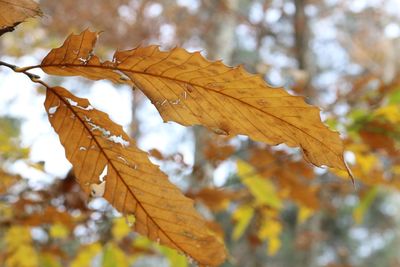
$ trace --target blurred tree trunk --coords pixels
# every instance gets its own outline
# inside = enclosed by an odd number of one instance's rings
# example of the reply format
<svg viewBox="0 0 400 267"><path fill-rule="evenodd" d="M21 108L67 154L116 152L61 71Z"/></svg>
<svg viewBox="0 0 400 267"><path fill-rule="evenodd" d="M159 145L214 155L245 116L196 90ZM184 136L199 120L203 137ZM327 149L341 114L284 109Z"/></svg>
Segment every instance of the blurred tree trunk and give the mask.
<svg viewBox="0 0 400 267"><path fill-rule="evenodd" d="M313 101L316 97L317 93L313 88L310 82L315 73L315 69L311 60L310 59L309 43L311 37L308 19L305 13L305 8L308 0L294 0L295 7L295 11L293 23L295 39L295 54L299 70L305 73L307 78L302 91L308 101ZM311 267L315 266L315 260L317 253L318 242L311 240L310 249L305 253L296 253L296 249L294 244L296 236L298 236L299 226L297 223L291 226L295 226L291 230L293 237L293 242L289 249L293 250L293 255L298 255L301 257L292 257L290 264L292 266L296 265L306 267ZM319 232L320 226L320 216L313 216L308 224L311 232Z"/></svg>
<svg viewBox="0 0 400 267"><path fill-rule="evenodd" d="M294 0L296 10L294 16L295 43L295 48L298 65L299 69L306 70L307 68L307 57L308 35L308 27L307 18L305 14L305 10L304 9L306 0Z"/></svg>
<svg viewBox="0 0 400 267"><path fill-rule="evenodd" d="M209 32L205 34L205 38L207 54L207 58L211 60L223 59L224 63L230 65L235 47L235 40L236 18L235 13L238 7L238 0L226 0L224 1L211 1L207 3L207 10L209 13L210 21L214 21ZM210 165L205 162L203 151L205 146L210 137L207 129L200 127L194 127L195 150L194 163L195 168L193 173L195 184L199 187L206 185L210 185L213 183L212 178L213 171L214 171Z"/></svg>
<svg viewBox="0 0 400 267"><path fill-rule="evenodd" d="M130 124L130 136L135 140L137 140L140 135L139 123L138 114L137 116L138 109L143 100L143 93L137 89L134 89L132 93L132 116L132 120Z"/></svg>
<svg viewBox="0 0 400 267"><path fill-rule="evenodd" d="M312 89L310 85L310 81L312 76L312 69L310 59L309 49L308 48L310 36L310 32L307 17L305 13L305 6L308 0L294 0L295 8L295 12L293 20L295 47L294 45L295 54L298 64L298 70L305 74L306 80L304 83L302 90L303 94L309 99L315 99L314 94L316 93Z"/></svg>

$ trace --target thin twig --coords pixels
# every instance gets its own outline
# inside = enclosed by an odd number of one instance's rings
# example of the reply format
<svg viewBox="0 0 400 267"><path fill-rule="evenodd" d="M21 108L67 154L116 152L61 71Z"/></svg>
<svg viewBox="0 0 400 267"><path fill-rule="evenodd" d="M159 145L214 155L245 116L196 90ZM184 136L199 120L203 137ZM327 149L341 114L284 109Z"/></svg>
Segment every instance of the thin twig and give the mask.
<svg viewBox="0 0 400 267"><path fill-rule="evenodd" d="M28 67L24 68L21 68L15 65L13 65L3 61L0 61L0 66L4 66L9 68L15 72L18 73L22 73L26 75L32 82L37 83L38 83L49 89L51 88L51 87L40 79L40 76L37 75L29 72L27 71L30 69L36 68L37 66Z"/></svg>
<svg viewBox="0 0 400 267"><path fill-rule="evenodd" d="M40 68L40 65L32 65L34 66L21 67L17 67L14 71L18 72L22 72L23 73L30 70L37 68Z"/></svg>

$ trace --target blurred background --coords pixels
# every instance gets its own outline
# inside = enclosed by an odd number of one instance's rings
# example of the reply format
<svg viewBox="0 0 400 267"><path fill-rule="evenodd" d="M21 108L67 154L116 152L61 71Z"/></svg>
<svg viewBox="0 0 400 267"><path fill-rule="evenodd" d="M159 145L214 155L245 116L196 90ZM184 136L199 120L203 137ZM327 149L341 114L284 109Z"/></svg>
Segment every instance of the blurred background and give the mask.
<svg viewBox="0 0 400 267"><path fill-rule="evenodd" d="M41 0L40 5L45 15L42 19L30 19L0 38L0 60L20 66L37 65L51 48L58 47L71 32L78 33L87 28L102 32L96 52L104 59L110 59L115 50L132 48L140 45L159 44L164 51L179 46L191 51L199 51L210 60L222 59L225 64L232 66L243 64L250 73L261 73L270 85L284 87L292 94L305 96L307 102L321 107L321 117L330 128L340 132L345 144L345 157L356 178L355 188L345 173L314 167L304 161L299 150L281 145L274 147L252 141L245 136L230 138L218 136L200 127L184 127L172 122L164 123L148 99L138 90L104 81L94 82L79 78L49 77L40 71L36 71L49 85L62 85L81 97L89 98L93 106L107 113L137 141L140 148L150 153L152 159L187 196L194 199L198 210L209 222L209 227L224 239L230 256L222 266L259 267L287 267L400 266L400 150L400 68L400 0L265 0L89 0L61 1ZM21 75L0 67L0 265L9 267L34 266L105 266L195 266L194 262L172 250L154 243L130 231L134 218L121 216L102 199L89 200L74 181L74 175L43 108L44 90Z"/></svg>

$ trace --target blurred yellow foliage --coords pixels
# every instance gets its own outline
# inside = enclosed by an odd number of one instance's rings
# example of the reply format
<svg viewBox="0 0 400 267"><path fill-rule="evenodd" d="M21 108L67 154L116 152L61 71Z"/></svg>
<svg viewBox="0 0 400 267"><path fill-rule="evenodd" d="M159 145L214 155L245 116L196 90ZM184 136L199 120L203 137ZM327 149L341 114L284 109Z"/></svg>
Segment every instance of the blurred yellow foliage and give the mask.
<svg viewBox="0 0 400 267"><path fill-rule="evenodd" d="M250 206L244 205L238 207L233 214L232 217L236 222L232 235L233 240L237 240L242 236L249 224L254 214L254 208Z"/></svg>
<svg viewBox="0 0 400 267"><path fill-rule="evenodd" d="M159 246L159 251L164 254L167 258L169 262L171 267L187 267L188 265L188 263L186 258L184 255L180 254L175 250L169 248L165 246Z"/></svg>
<svg viewBox="0 0 400 267"><path fill-rule="evenodd" d="M52 238L57 239L63 239L69 236L69 232L68 228L63 225L64 224L58 223L54 223L50 228L50 229L49 233Z"/></svg>
<svg viewBox="0 0 400 267"><path fill-rule="evenodd" d="M42 267L62 267L60 260L54 255L50 253L43 253L40 255L39 262L40 262L39 266Z"/></svg>
<svg viewBox="0 0 400 267"><path fill-rule="evenodd" d="M311 217L314 212L313 210L305 206L301 205L299 206L298 215L298 221L300 224L304 223L307 219Z"/></svg>
<svg viewBox="0 0 400 267"><path fill-rule="evenodd" d="M38 256L36 252L32 246L32 241L30 232L29 228L21 226L12 226L6 234L4 239L6 246L6 250L9 256L7 257L5 262L7 267L34 267L38 266Z"/></svg>
<svg viewBox="0 0 400 267"><path fill-rule="evenodd" d="M279 250L281 246L281 240L279 238L273 237L274 238L269 238L268 241L267 254L271 256L275 255Z"/></svg>
<svg viewBox="0 0 400 267"><path fill-rule="evenodd" d="M122 239L126 236L132 231L127 222L128 219L124 217L114 218L112 229L112 234L114 238L118 241Z"/></svg>
<svg viewBox="0 0 400 267"><path fill-rule="evenodd" d="M34 249L31 245L21 244L11 255L11 256L6 259L6 266L9 267L37 267L39 266L38 261L38 255L37 255L35 250Z"/></svg>
<svg viewBox="0 0 400 267"><path fill-rule="evenodd" d="M93 261L95 256L99 254L101 251L101 246L100 244L96 242L86 246L81 247L77 256L71 263L71 267L86 267L91 266L92 261Z"/></svg>
<svg viewBox="0 0 400 267"><path fill-rule="evenodd" d="M122 250L114 243L108 243L105 247L104 249L102 263L102 267L129 267L129 262L128 258Z"/></svg>
<svg viewBox="0 0 400 267"><path fill-rule="evenodd" d="M21 226L12 226L8 231L4 239L7 246L7 250L10 251L18 249L19 246L24 244L28 244L32 241L30 232L29 228Z"/></svg>
<svg viewBox="0 0 400 267"><path fill-rule="evenodd" d="M278 209L282 207L282 203L281 200L277 194L274 184L269 180L260 176L256 170L249 164L243 161L239 160L237 162L237 170L238 174L243 184L247 186L249 190L254 197L256 202L256 205L265 204Z"/></svg>
<svg viewBox="0 0 400 267"><path fill-rule="evenodd" d="M5 203L0 202L0 218L3 220L7 220L13 218L13 211L10 205L8 205Z"/></svg>
<svg viewBox="0 0 400 267"><path fill-rule="evenodd" d="M375 186L370 189L364 196L360 198L359 204L354 208L353 213L353 217L354 221L358 224L362 223L365 214L368 210L372 204L376 197L378 192L377 187Z"/></svg>
<svg viewBox="0 0 400 267"><path fill-rule="evenodd" d="M387 105L375 110L373 114L372 115L385 117L388 121L394 124L399 123L400 121L400 105L393 104L391 105Z"/></svg>
<svg viewBox="0 0 400 267"><path fill-rule="evenodd" d="M281 246L281 242L279 237L282 231L282 226L280 222L273 219L267 218L265 218L259 230L258 235L260 239L268 241L268 245L267 252L269 256L275 255L280 248Z"/></svg>

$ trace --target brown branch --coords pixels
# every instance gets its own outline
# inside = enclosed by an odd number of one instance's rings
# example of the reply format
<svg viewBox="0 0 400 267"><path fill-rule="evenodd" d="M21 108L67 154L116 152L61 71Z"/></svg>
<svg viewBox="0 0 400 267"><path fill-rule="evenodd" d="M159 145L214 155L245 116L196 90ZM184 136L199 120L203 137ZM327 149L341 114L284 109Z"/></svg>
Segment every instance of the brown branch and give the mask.
<svg viewBox="0 0 400 267"><path fill-rule="evenodd" d="M37 68L37 66L34 66L25 68L21 68L15 65L13 65L3 61L0 61L0 66L4 66L9 68L15 72L18 73L22 73L26 75L32 82L40 84L48 89L51 89L51 86L50 86L41 80L40 76L29 72L27 71L34 68Z"/></svg>

